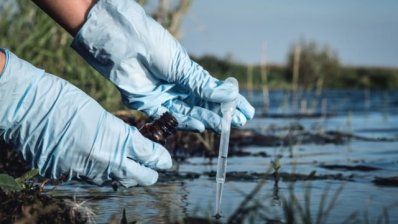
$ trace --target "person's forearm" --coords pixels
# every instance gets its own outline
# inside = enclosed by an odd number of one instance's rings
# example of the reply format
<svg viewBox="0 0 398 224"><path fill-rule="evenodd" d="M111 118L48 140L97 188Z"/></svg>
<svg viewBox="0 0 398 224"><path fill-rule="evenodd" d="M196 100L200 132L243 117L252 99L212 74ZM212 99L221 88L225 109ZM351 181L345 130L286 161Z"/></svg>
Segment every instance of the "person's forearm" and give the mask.
<svg viewBox="0 0 398 224"><path fill-rule="evenodd" d="M76 34L83 24L89 11L91 7L95 4L96 0L31 0L38 6L51 17L66 30L73 36Z"/></svg>
<svg viewBox="0 0 398 224"><path fill-rule="evenodd" d="M5 65L6 60L5 57L4 53L0 50L0 76L1 76L3 69Z"/></svg>

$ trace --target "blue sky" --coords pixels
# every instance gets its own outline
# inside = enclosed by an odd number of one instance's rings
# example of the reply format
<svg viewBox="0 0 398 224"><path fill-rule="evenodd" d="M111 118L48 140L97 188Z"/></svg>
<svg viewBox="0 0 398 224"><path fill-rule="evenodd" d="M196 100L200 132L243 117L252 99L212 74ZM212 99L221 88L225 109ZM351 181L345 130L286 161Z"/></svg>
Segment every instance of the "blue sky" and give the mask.
<svg viewBox="0 0 398 224"><path fill-rule="evenodd" d="M230 54L234 60L246 63L259 63L261 59L262 45L266 45L265 53L268 62L281 64L286 62L287 54L293 43L302 39L313 40L321 44L327 44L337 52L342 63L350 65L383 66L389 66L398 67L398 0L336 0L330 1L308 0L208 0L194 0L190 10L184 19L182 30L183 35L181 41L183 46L192 54L198 56L205 54L211 54L223 57Z"/></svg>

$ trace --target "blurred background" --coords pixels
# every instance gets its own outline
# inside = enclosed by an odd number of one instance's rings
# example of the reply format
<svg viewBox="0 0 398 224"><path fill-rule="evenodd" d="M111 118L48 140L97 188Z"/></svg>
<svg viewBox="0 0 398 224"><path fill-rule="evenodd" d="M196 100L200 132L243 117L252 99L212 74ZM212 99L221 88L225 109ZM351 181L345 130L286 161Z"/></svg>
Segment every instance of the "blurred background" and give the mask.
<svg viewBox="0 0 398 224"><path fill-rule="evenodd" d="M361 66L398 67L398 47L396 43L398 32L395 28L398 24L398 16L396 12L398 5L396 1L388 0L377 2L368 0L360 1L351 0L346 2L341 0L324 2L313 0L296 1L292 0L282 1L272 0L260 1L250 0L246 1L226 0L213 1L207 0L193 1L190 9L184 19L182 26L182 41L191 53L200 56L211 54L221 58L229 56L238 62L246 64L260 64L264 53L266 54L268 63L285 65L287 61L287 56L292 47L301 41L316 42L320 48L327 47L336 53L342 65L351 66Z"/></svg>
<svg viewBox="0 0 398 224"><path fill-rule="evenodd" d="M398 223L398 200L393 196L398 194L398 43L398 2L393 0L374 1L368 0L344 0L327 1L305 0L269 0L257 1L217 0L138 0L150 15L171 32L185 47L193 59L219 79L231 76L238 78L241 92L256 107L256 117L242 129L233 129L232 134L223 205L223 222L236 223L253 220L263 223L326 223L327 218L334 223ZM128 220L149 223L171 223L171 220L195 216L211 219L214 204L216 159L218 152L218 135L210 132L200 133L178 132L167 147L173 155L175 167L170 173L161 173L159 183L149 189L142 187L113 191L108 188L100 188L80 183L68 183L58 186L52 195L67 196L74 195L78 198L91 200L86 204L97 211L96 220L101 223L125 209ZM126 109L121 103L119 92L70 48L71 37L31 2L20 0L0 0L0 46L8 48L20 57L75 84L112 112ZM0 157L11 167L16 167L6 155Z"/></svg>
<svg viewBox="0 0 398 224"><path fill-rule="evenodd" d="M298 1L290 0L282 2L274 0L260 1L251 0L247 1L173 0L140 0L146 11L165 27L180 41L194 59L216 77L223 79L231 75L239 79L241 89L270 91L268 90L319 91L326 89L398 89L398 46L395 42L398 38L398 15L395 11L398 3L392 0L384 0L382 4L374 1L346 1L320 2L313 0ZM74 83L96 99L109 110L117 110L122 108L118 94L111 84L106 82L77 55L70 47L71 37L50 19L33 4L27 4L20 0L2 0L0 4L1 15L0 22L0 46L9 48L18 55L34 64L62 77ZM270 99L264 99L264 104L269 104Z"/></svg>

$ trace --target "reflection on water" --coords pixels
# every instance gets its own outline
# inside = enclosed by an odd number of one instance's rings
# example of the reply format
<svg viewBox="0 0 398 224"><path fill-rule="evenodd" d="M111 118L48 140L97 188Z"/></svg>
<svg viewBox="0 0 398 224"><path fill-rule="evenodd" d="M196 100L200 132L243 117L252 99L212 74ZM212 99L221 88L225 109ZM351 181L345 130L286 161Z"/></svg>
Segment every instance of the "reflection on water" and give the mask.
<svg viewBox="0 0 398 224"><path fill-rule="evenodd" d="M281 206L282 204L281 199L279 195L279 186L275 186L273 187L272 202L272 206L276 207L277 206Z"/></svg>
<svg viewBox="0 0 398 224"><path fill-rule="evenodd" d="M266 183L257 197L267 203L268 214L272 214L272 218L283 218L283 202L293 190L298 201L304 204L306 191L310 190L310 202L311 214L315 219L326 188L330 188L330 195L340 187L344 186L327 220L332 223L340 223L355 211L365 212L374 220L383 212L383 208L398 202L398 187L385 187L377 186L372 182L376 176L385 177L398 176L398 141L371 141L353 140L346 144L337 145L333 144L300 144L289 147L260 147L250 146L243 149L252 152L266 152L271 158L250 156L229 158L227 171L267 172L272 160L278 157L281 165L280 172L294 172L302 174L339 174L352 177L352 181L344 182L340 180L326 180L287 182L282 177L277 187L272 181ZM116 193L110 188L102 188L74 183L60 186L55 190L54 195L76 195L79 201L88 200L87 204L96 210L98 223L103 223L108 221L114 213L120 216L125 207L128 222L136 221L147 223L160 223L186 216L211 217L214 209L215 197L215 179L202 175L199 179L158 183L150 187L137 187L129 189L119 189ZM376 138L398 138L398 92L379 91L366 93L362 91L331 91L323 93L322 98L327 100L327 112L333 112L335 116L324 118L267 118L257 117L245 127L265 132L270 125L281 127L296 122L310 130L321 130L315 127L320 127L324 130L333 130L348 131L358 135ZM228 181L227 173L222 205L223 221L236 210L244 198L257 184L259 180L241 181ZM180 165L180 170L201 173L216 170L216 159L210 164L203 158L195 157ZM285 92L271 92L270 113L289 113L288 104L284 103ZM319 165L365 165L380 168L372 171L326 169ZM398 211L396 206L389 213L391 223L398 223ZM254 93L254 105L261 106L261 93ZM322 110L320 105L316 110ZM310 93L307 98L311 99Z"/></svg>
<svg viewBox="0 0 398 224"><path fill-rule="evenodd" d="M177 220L181 217L186 217L188 214L188 195L189 191L186 188L186 184L182 182L175 182L171 183L160 183L150 187L138 187L127 189L119 188L116 193L110 188L100 188L74 183L67 184L57 187L53 194L56 196L69 196L73 195L77 197L78 202L87 201L85 204L93 209L97 216L96 219L99 223L107 222L114 214L121 218L122 211L126 208L126 217L129 222L137 221L147 223L163 223L169 220Z"/></svg>

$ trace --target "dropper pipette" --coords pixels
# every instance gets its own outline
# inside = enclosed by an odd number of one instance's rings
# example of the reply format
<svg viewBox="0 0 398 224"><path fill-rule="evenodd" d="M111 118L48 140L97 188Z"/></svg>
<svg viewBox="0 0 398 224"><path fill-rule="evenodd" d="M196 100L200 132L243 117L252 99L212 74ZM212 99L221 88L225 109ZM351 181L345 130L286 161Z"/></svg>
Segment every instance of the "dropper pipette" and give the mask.
<svg viewBox="0 0 398 224"><path fill-rule="evenodd" d="M236 99L231 101L227 102L221 104L222 120L221 129L221 133L219 151L217 166L216 181L216 201L215 216L217 219L221 217L220 211L221 209L221 201L223 190L226 174L226 169L228 152L229 144L230 133L231 123L232 117L235 111L236 103ZM238 81L234 78L230 77L225 80L226 82L230 82L238 88Z"/></svg>

